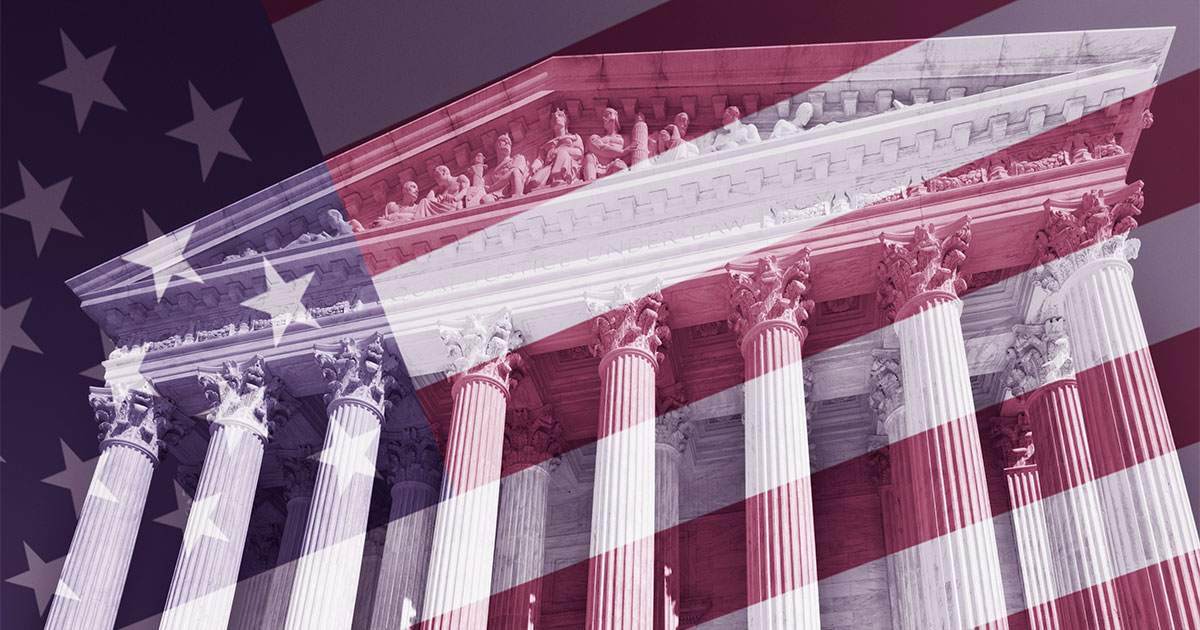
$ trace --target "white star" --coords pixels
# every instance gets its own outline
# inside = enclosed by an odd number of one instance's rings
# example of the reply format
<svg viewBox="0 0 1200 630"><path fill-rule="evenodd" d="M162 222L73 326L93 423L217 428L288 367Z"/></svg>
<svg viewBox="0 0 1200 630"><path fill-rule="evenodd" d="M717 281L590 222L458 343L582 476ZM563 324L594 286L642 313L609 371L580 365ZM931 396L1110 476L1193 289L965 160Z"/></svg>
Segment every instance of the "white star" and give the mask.
<svg viewBox="0 0 1200 630"><path fill-rule="evenodd" d="M178 481L173 481L174 485L176 502L176 509L154 519L154 522L185 531L192 504L192 499L183 488Z"/></svg>
<svg viewBox="0 0 1200 630"><path fill-rule="evenodd" d="M18 163L24 197L4 208L0 212L30 222L36 253L39 257L51 231L56 230L82 237L81 232L63 211L61 205L71 181L70 176L44 189L21 163Z"/></svg>
<svg viewBox="0 0 1200 630"><path fill-rule="evenodd" d="M161 300L172 278L177 277L193 283L204 283L197 272L190 265L184 255L184 251L196 226L188 225L163 238L152 247L142 247L124 256L124 260L133 264L150 268L152 272L157 300ZM152 233L163 233L143 209L148 241L152 240Z"/></svg>
<svg viewBox="0 0 1200 630"><path fill-rule="evenodd" d="M167 135L196 145L199 151L202 180L206 179L218 154L222 153L249 161L252 160L231 133L230 128L242 101L240 98L228 104L214 110L201 95L195 86L189 82L193 116L192 121L167 132Z"/></svg>
<svg viewBox="0 0 1200 630"><path fill-rule="evenodd" d="M352 438L338 422L329 422L330 440L329 446L314 457L336 474L339 493L344 493L353 481L356 474L374 478L376 474L375 464L371 456L377 451L379 426ZM345 461L338 461L337 452L350 452L350 457Z"/></svg>
<svg viewBox="0 0 1200 630"><path fill-rule="evenodd" d="M115 46L89 57L84 57L63 31L60 30L66 65L65 69L42 80L41 85L69 94L72 98L78 130L82 128L92 104L98 102L122 111L126 111L123 105L103 80L115 49Z"/></svg>
<svg viewBox="0 0 1200 630"><path fill-rule="evenodd" d="M191 553L196 545L200 543L202 538L206 537L225 542L229 542L228 536L216 525L212 518L217 509L221 493L217 493L195 501L192 505L192 509L187 526L184 531L184 545L187 553Z"/></svg>
<svg viewBox="0 0 1200 630"><path fill-rule="evenodd" d="M73 501L77 518L81 511L84 500L89 492L92 479L98 463L98 456L85 461L80 459L66 443L60 439L64 463L64 470L41 480L43 482L69 490Z"/></svg>
<svg viewBox="0 0 1200 630"><path fill-rule="evenodd" d="M297 309L303 309L302 299L310 283L313 279L315 272L310 272L294 280L285 282L265 257L263 262L267 283L267 292L243 301L241 305L270 315L275 347L279 344L288 325L295 323L319 329L319 324L309 319L299 320L294 316Z"/></svg>
<svg viewBox="0 0 1200 630"><path fill-rule="evenodd" d="M87 496L92 496L102 500L114 502L119 504L120 500L108 487L104 482L102 478L102 468L98 464L88 488Z"/></svg>
<svg viewBox="0 0 1200 630"><path fill-rule="evenodd" d="M24 542L24 547L28 570L22 573L9 578L5 581L34 591L39 613L43 612L52 595L55 594L73 599L78 599L74 592L59 579L67 556L45 563L32 549L28 544Z"/></svg>
<svg viewBox="0 0 1200 630"><path fill-rule="evenodd" d="M29 298L10 307L0 308L0 368L2 368L12 347L18 347L41 354L41 350L22 328L24 318L33 298Z"/></svg>

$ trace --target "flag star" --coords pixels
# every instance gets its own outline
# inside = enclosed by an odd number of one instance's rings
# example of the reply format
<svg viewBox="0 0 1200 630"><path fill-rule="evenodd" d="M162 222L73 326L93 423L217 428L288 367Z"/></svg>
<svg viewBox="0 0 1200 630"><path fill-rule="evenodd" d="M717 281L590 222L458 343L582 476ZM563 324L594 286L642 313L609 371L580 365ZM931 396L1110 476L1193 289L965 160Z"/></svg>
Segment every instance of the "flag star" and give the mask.
<svg viewBox="0 0 1200 630"><path fill-rule="evenodd" d="M28 568L25 572L6 579L6 582L34 590L39 613L44 611L53 593L73 599L78 599L73 590L66 586L60 578L66 556L45 563L27 543L23 543Z"/></svg>
<svg viewBox="0 0 1200 630"><path fill-rule="evenodd" d="M92 496L102 500L113 502L119 504L120 500L105 483L102 478L102 469L98 464L88 488L87 496Z"/></svg>
<svg viewBox="0 0 1200 630"><path fill-rule="evenodd" d="M10 307L0 307L0 369L4 364L11 349L17 347L41 354L41 350L22 328L24 318L31 303L32 297Z"/></svg>
<svg viewBox="0 0 1200 630"><path fill-rule="evenodd" d="M377 475L373 456L377 448L379 426L355 437L350 437L338 422L329 422L330 446L317 454L315 458L336 475L339 493L344 493L358 474L373 478ZM339 453L349 453L349 457L339 457Z"/></svg>
<svg viewBox="0 0 1200 630"><path fill-rule="evenodd" d="M201 95L195 86L189 83L193 116L192 121L167 132L167 135L196 145L199 152L202 180L206 180L218 154L222 153L249 161L252 160L231 133L230 128L242 101L240 98L214 110Z"/></svg>
<svg viewBox="0 0 1200 630"><path fill-rule="evenodd" d="M185 531L188 518L193 501L178 481L174 481L175 496L176 502L176 509L154 519L154 522Z"/></svg>
<svg viewBox="0 0 1200 630"><path fill-rule="evenodd" d="M274 345L278 346L288 325L294 323L319 328L319 324L311 320L297 320L294 316L296 309L303 309L302 299L316 272L310 272L294 280L285 282L268 260L264 259L263 263L267 282L267 292L243 301L240 305L270 315L274 341Z"/></svg>
<svg viewBox="0 0 1200 630"><path fill-rule="evenodd" d="M66 65L65 69L40 81L41 85L69 94L73 102L77 127L81 131L87 116L93 103L101 103L125 112L124 106L105 82L104 78L115 49L115 45L90 57L84 57L63 31L60 30Z"/></svg>
<svg viewBox="0 0 1200 630"><path fill-rule="evenodd" d="M187 553L191 553L202 538L211 538L224 542L229 542L229 538L213 520L213 516L217 509L221 494L217 493L197 500L193 503L187 526L184 531L184 545Z"/></svg>
<svg viewBox="0 0 1200 630"><path fill-rule="evenodd" d="M0 210L0 212L30 222L36 253L39 257L51 231L55 230L82 237L82 233L62 210L61 205L71 181L70 177L44 188L40 184L21 163L18 163L24 196L22 199Z"/></svg>
<svg viewBox="0 0 1200 630"><path fill-rule="evenodd" d="M172 278L181 278L192 283L204 283L197 272L190 265L183 254L188 245L195 226L188 225L163 238L161 244L157 243L155 247L142 247L123 257L129 263L150 268L152 272L157 300L161 300ZM148 241L153 240L152 235L156 233L161 236L161 231L143 209Z"/></svg>
<svg viewBox="0 0 1200 630"><path fill-rule="evenodd" d="M80 514L83 503L89 491L94 473L98 463L98 456L85 461L80 459L65 442L60 440L64 463L64 470L41 480L41 482L67 489L71 494L77 518Z"/></svg>

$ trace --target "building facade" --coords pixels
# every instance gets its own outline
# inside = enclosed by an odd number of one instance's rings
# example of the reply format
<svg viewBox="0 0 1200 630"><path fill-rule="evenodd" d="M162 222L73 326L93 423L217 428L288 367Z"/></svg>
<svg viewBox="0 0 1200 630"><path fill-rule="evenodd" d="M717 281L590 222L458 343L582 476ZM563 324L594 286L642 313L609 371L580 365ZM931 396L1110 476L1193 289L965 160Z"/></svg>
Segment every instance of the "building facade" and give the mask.
<svg viewBox="0 0 1200 630"><path fill-rule="evenodd" d="M107 387L91 391L103 452L66 562L47 628L113 628L142 513L146 491L164 450L180 462L177 482L192 499L161 629L556 628L1200 628L1200 543L1131 282L1144 183L1127 181L1128 164L1145 129L1171 28L869 43L551 58L69 281L84 309L119 346L106 363Z"/></svg>

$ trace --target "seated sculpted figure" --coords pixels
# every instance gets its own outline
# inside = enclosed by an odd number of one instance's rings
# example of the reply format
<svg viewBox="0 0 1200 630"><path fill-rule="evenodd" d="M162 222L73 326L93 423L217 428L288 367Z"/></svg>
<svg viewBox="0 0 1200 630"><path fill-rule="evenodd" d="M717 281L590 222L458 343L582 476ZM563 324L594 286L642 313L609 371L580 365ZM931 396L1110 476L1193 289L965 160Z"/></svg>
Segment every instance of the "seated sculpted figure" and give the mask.
<svg viewBox="0 0 1200 630"><path fill-rule="evenodd" d="M709 150L713 151L726 150L760 142L761 138L755 126L741 122L741 113L738 107L730 106L725 109L722 121L723 127L714 132L714 140Z"/></svg>
<svg viewBox="0 0 1200 630"><path fill-rule="evenodd" d="M470 180L465 175L453 176L446 165L438 165L434 171L435 185L417 205L415 220L463 209L470 184Z"/></svg>
<svg viewBox="0 0 1200 630"><path fill-rule="evenodd" d="M588 152L585 156L583 171L583 178L587 181L593 180L598 176L608 175L627 168L627 164L622 158L633 150L632 146L627 148L624 137L620 135L620 126L618 112L611 108L606 108L602 115L602 122L606 134L602 136L594 134L589 136L587 146Z"/></svg>
<svg viewBox="0 0 1200 630"><path fill-rule="evenodd" d="M404 183L401 188L401 198L399 202L393 201L389 202L385 205L384 214L374 220L365 228L356 220L351 222L355 232L359 232L369 229L375 229L403 223L410 221L416 218L419 193L418 185L411 180Z"/></svg>
<svg viewBox="0 0 1200 630"><path fill-rule="evenodd" d="M656 161L663 162L673 162L697 156L701 153L696 145L683 139L679 127L674 124L668 124L664 129L660 131L657 143L657 150Z"/></svg>
<svg viewBox="0 0 1200 630"><path fill-rule="evenodd" d="M583 142L579 135L570 133L567 126L567 113L560 109L556 109L551 116L551 126L554 137L542 145L537 156L532 165L528 188L533 189L573 183L579 179L584 151Z"/></svg>
<svg viewBox="0 0 1200 630"><path fill-rule="evenodd" d="M318 217L320 224L320 229L303 234L283 247L284 250L313 243L333 239L355 233L354 222L347 222L338 208L327 207Z"/></svg>
<svg viewBox="0 0 1200 630"><path fill-rule="evenodd" d="M776 124L769 139L774 139L791 136L795 135L803 131L813 116L814 108L811 102L804 102L798 106L793 120L780 119Z"/></svg>
<svg viewBox="0 0 1200 630"><path fill-rule="evenodd" d="M497 162L485 178L485 187L487 195L491 196L492 200L519 196L524 194L527 181L530 174L529 168L526 158L521 155L512 155L512 140L508 133L500 135L496 141Z"/></svg>

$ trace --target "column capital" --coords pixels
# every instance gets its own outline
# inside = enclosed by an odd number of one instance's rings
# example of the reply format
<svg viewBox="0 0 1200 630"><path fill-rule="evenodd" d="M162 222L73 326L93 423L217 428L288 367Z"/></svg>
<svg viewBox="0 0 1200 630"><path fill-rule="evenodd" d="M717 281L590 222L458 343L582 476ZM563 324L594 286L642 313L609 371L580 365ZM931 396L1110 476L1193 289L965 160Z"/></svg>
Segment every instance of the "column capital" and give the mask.
<svg viewBox="0 0 1200 630"><path fill-rule="evenodd" d="M241 363L231 360L225 362L218 368L201 368L197 376L205 397L214 406L207 413L207 418L210 422L243 428L260 439L265 444L269 439L273 430L285 422L290 408L281 400L284 393L282 381L270 374L263 357L256 355Z"/></svg>
<svg viewBox="0 0 1200 630"><path fill-rule="evenodd" d="M777 257L772 255L759 258L753 268L739 268L731 263L726 265L730 289L729 301L732 312L730 320L738 337L739 346L743 347L746 340L751 337L749 333L757 327L772 324L795 327L803 339L808 333L803 324L815 307L814 302L806 297L810 286L810 249L805 247L792 257L791 261L781 265Z"/></svg>
<svg viewBox="0 0 1200 630"><path fill-rule="evenodd" d="M663 358L658 349L670 340L670 331L665 322L668 312L662 293L657 289L646 292L634 292L629 285L621 285L606 297L586 296L589 310L593 316L593 329L598 342L590 347L593 355L601 358L602 370L605 358L619 351L626 351L642 353L654 361L656 366Z"/></svg>
<svg viewBox="0 0 1200 630"><path fill-rule="evenodd" d="M441 486L442 466L442 458L437 444L429 432L412 427L405 427L396 432L390 432L384 436L385 442L384 453L386 460L383 469L386 481L391 486L406 482L419 482L436 489Z"/></svg>
<svg viewBox="0 0 1200 630"><path fill-rule="evenodd" d="M510 310L506 309L489 317L471 315L463 322L455 324L438 324L441 338L447 349L451 363L448 370L453 374L455 391L465 379L474 378L484 379L494 384L508 395L524 364L524 357L515 351L523 342L523 335L513 327Z"/></svg>
<svg viewBox="0 0 1200 630"><path fill-rule="evenodd" d="M558 464L557 458L567 449L563 437L563 426L554 418L552 406L547 405L537 409L514 409L507 414L503 450L503 474L535 465L545 465L549 470Z"/></svg>
<svg viewBox="0 0 1200 630"><path fill-rule="evenodd" d="M327 391L323 398L326 405L331 407L338 402L356 402L364 404L382 417L382 413L390 403L389 397L396 383L394 373L399 367L399 359L384 347L382 334L375 332L361 341L349 337L341 339L336 345L314 346L315 359L327 383Z"/></svg>
<svg viewBox="0 0 1200 630"><path fill-rule="evenodd" d="M1138 224L1136 219L1144 206L1143 183L1139 181L1109 193L1106 197L1119 200L1113 205L1107 205L1105 190L1093 190L1074 201L1047 199L1043 204L1047 225L1034 236L1036 251L1034 281L1049 293L1057 292L1078 269L1099 261L1122 263L1137 257L1140 241L1127 238L1127 233Z"/></svg>
<svg viewBox="0 0 1200 630"><path fill-rule="evenodd" d="M171 401L158 394L148 382L132 388L115 383L110 388L90 388L89 401L98 423L101 450L113 445L124 445L144 453L155 465L170 444L175 444L191 426L190 421L176 419L173 415L175 407Z"/></svg>
<svg viewBox="0 0 1200 630"><path fill-rule="evenodd" d="M991 419L989 432L992 439L993 453L1000 465L1006 469L1035 465L1033 435L1031 425L1027 414L1023 411L1011 416L996 416Z"/></svg>
<svg viewBox="0 0 1200 630"><path fill-rule="evenodd" d="M877 297L878 304L891 322L904 317L906 309L921 304L921 300L941 296L952 300L968 286L961 269L971 240L971 217L965 216L955 222L941 226L927 225L915 225L912 237L881 233L879 239L884 248L884 255L877 267L877 275L881 283Z"/></svg>
<svg viewBox="0 0 1200 630"><path fill-rule="evenodd" d="M1015 396L1023 396L1053 382L1074 378L1069 342L1064 318L1055 309L1044 312L1044 321L1039 324L1017 325L1013 327L1014 337L1013 345L1006 351L1005 385Z"/></svg>
<svg viewBox="0 0 1200 630"><path fill-rule="evenodd" d="M869 377L870 391L868 402L875 418L877 435L887 436L892 435L897 427L898 418L903 414L904 405L903 374L898 351L875 350L873 354L873 362Z"/></svg>
<svg viewBox="0 0 1200 630"><path fill-rule="evenodd" d="M290 501L297 498L311 498L319 462L312 456L318 451L312 445L303 445L293 449L277 449L274 454L286 484L285 493L286 500Z"/></svg>
<svg viewBox="0 0 1200 630"><path fill-rule="evenodd" d="M668 447L682 454L685 450L690 439L695 433L695 426L693 420L694 410L686 406L677 408L657 416L655 420L656 444Z"/></svg>
<svg viewBox="0 0 1200 630"><path fill-rule="evenodd" d="M248 529L244 551L241 572L244 577L272 569L276 566L276 562L279 553L283 531L283 523L252 523Z"/></svg>

